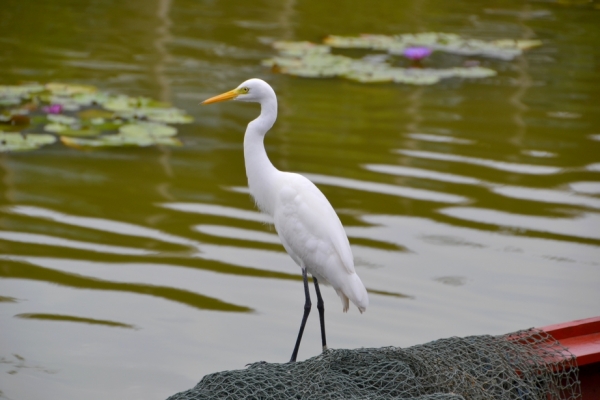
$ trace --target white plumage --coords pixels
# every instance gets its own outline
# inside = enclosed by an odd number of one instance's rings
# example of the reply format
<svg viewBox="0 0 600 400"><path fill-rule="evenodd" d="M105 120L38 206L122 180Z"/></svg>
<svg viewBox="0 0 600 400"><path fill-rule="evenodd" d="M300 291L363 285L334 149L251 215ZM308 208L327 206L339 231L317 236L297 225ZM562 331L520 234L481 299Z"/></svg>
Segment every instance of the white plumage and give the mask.
<svg viewBox="0 0 600 400"><path fill-rule="evenodd" d="M355 271L352 253L347 236L339 219L331 205L321 191L310 181L302 175L277 170L269 160L264 147L264 136L273 125L277 116L277 101L275 93L269 84L259 79L249 79L235 89L207 100L203 104L232 100L261 103L261 112L259 117L249 123L244 138L244 152L246 172L250 191L261 211L273 217L276 230L285 249L295 262L320 282L329 284L334 288L341 299L344 312L348 310L350 301L357 306L361 313L367 309L368 297L365 287ZM303 271L308 308L310 311L310 302L305 272ZM323 345L325 347L324 321L320 308ZM305 315L297 343L298 347L308 310ZM322 307L318 285L317 294ZM292 361L296 360L293 354Z"/></svg>
<svg viewBox="0 0 600 400"><path fill-rule="evenodd" d="M368 296L365 288L355 272L353 258L349 243L341 222L330 204L322 193L315 185L302 175L281 172L281 183L276 184L275 194L279 200L272 215L274 219L276 230L286 250L298 265L306 269L321 282L331 284L342 300L343 311L347 311L349 306L349 298L363 313L368 305Z"/></svg>

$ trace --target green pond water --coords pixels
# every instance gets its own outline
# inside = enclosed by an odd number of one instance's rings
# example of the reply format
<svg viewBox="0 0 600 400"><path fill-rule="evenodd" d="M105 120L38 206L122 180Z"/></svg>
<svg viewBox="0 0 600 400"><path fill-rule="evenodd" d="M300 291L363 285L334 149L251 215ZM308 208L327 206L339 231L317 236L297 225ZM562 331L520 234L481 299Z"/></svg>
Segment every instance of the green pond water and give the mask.
<svg viewBox="0 0 600 400"><path fill-rule="evenodd" d="M600 314L600 7L598 1L391 1L364 2L320 1L56 1L4 0L0 18L0 85L52 81L93 85L104 91L167 101L194 117L195 123L177 126L183 146L78 150L57 143L32 152L0 154L0 399L160 399L193 386L205 373L241 368L253 361L285 362L290 358L304 303L300 271L280 245L274 230L256 210L247 192L242 149L244 126L258 114L258 105L232 102L199 107L201 100L231 89L252 76L267 80L279 94L279 118L266 140L267 153L278 169L304 173L321 188L340 216L351 241L357 271L370 293L370 307L362 316L354 306L346 315L334 290L324 287L329 346L336 348L407 346L454 335L497 334ZM320 41L328 34L392 33L451 32L475 39L540 39L543 44L510 61L437 52L423 62L426 66L447 68L476 62L499 73L483 79L451 78L430 86L394 84L362 84L342 79L305 79L273 72L260 62L277 54L268 44L275 40ZM313 308L298 358L302 360L320 353L318 314ZM350 50L343 53L356 58L375 52Z"/></svg>

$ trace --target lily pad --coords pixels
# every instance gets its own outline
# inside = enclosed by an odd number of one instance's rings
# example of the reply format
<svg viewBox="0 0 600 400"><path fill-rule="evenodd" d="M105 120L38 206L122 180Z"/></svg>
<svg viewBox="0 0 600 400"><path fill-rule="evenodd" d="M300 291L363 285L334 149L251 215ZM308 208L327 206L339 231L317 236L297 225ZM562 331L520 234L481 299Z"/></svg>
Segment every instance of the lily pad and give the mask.
<svg viewBox="0 0 600 400"><path fill-rule="evenodd" d="M387 68L387 69L368 71L358 69L354 69L343 75L345 78L362 83L375 83L392 82L394 79L394 68Z"/></svg>
<svg viewBox="0 0 600 400"><path fill-rule="evenodd" d="M496 71L488 68L478 67L438 69L424 68L406 68L392 67L386 60L373 62L368 58L357 60L344 56L325 53L320 55L316 54L310 54L300 57L296 56L290 57L277 57L263 61L263 65L278 67L280 72L296 76L310 78L319 78L340 76L355 81L363 83L392 82L419 85L429 85L437 83L442 79L454 77L469 78L482 78L496 75ZM378 37L379 43L384 43L382 39Z"/></svg>
<svg viewBox="0 0 600 400"><path fill-rule="evenodd" d="M276 41L271 45L276 49L283 55L289 57L299 56L303 56L311 54L326 54L330 52L330 47L325 45L320 45L316 44L306 41L297 42L289 41Z"/></svg>
<svg viewBox="0 0 600 400"><path fill-rule="evenodd" d="M20 104L22 100L19 96L6 95L1 97L0 98L0 106L12 106Z"/></svg>
<svg viewBox="0 0 600 400"><path fill-rule="evenodd" d="M157 137L168 137L176 135L177 129L173 127L156 123L148 123L140 122L140 123L124 125L118 129L122 135L134 137L142 136Z"/></svg>
<svg viewBox="0 0 600 400"><path fill-rule="evenodd" d="M48 114L47 119L51 122L59 124L68 125L72 125L76 123L78 121L77 118L68 116L67 115L57 114Z"/></svg>
<svg viewBox="0 0 600 400"><path fill-rule="evenodd" d="M96 92L98 90L94 86L86 85L81 85L61 83L52 82L46 84L44 87L55 95L68 96L79 94L87 94Z"/></svg>
<svg viewBox="0 0 600 400"><path fill-rule="evenodd" d="M39 141L49 140L56 141L59 135L62 142L72 147L145 146L160 144L180 147L181 142L175 138L178 129L165 124L183 124L192 122L193 118L182 110L147 97L133 97L103 92L92 86L51 82L46 84L0 85L0 124L5 124L6 130L25 130L22 137L15 134L2 138L4 144L0 151L14 150L17 142L20 148L35 149ZM44 134L36 133L41 131L48 132Z"/></svg>
<svg viewBox="0 0 600 400"><path fill-rule="evenodd" d="M132 110L136 107L133 102L129 97L125 96L119 96L113 98L106 101L103 105L107 110L116 111L127 111Z"/></svg>
<svg viewBox="0 0 600 400"><path fill-rule="evenodd" d="M151 121L172 124L184 124L193 122L193 118L181 110L174 108L143 108L139 110L140 114L144 116Z"/></svg>
<svg viewBox="0 0 600 400"><path fill-rule="evenodd" d="M44 126L44 131L58 133L66 130L69 129L69 126L59 123L49 123Z"/></svg>
<svg viewBox="0 0 600 400"><path fill-rule="evenodd" d="M0 132L0 152L6 152L23 151L34 150L46 145L54 143L57 140L55 136L50 134L24 134L17 132Z"/></svg>
<svg viewBox="0 0 600 400"><path fill-rule="evenodd" d="M407 48L414 46L423 46L435 50L464 55L477 55L508 60L520 55L525 50L542 45L540 40L523 40L503 39L490 42L476 39L463 38L457 34L432 32L394 35L389 36L383 35L361 35L357 37L336 36L332 35L325 38L323 43L336 48L355 48L387 51L391 54L401 55Z"/></svg>
<svg viewBox="0 0 600 400"><path fill-rule="evenodd" d="M25 84L23 85L0 85L0 98L6 97L17 98L26 98L29 94L42 91L45 89L42 85L34 84Z"/></svg>
<svg viewBox="0 0 600 400"><path fill-rule="evenodd" d="M182 144L177 138L171 137L153 137L145 135L132 135L114 134L112 135L106 135L91 139L85 139L61 136L61 142L68 146L76 148L89 148L112 147L117 147L132 146L145 147L153 145L182 146Z"/></svg>
<svg viewBox="0 0 600 400"><path fill-rule="evenodd" d="M361 35L357 37L333 36L326 37L323 45L306 42L297 42L281 41L273 43L273 47L279 51L279 55L262 61L262 65L273 68L274 71L296 76L309 78L342 77L363 83L390 82L419 85L430 85L450 77L469 78L485 78L497 75L495 70L477 66L447 68L443 69L421 68L418 63L411 68L401 68L392 66L390 59L391 55L405 55L406 49L414 49L416 45L421 48L465 55L476 55L506 59L511 59L528 49L541 45L540 40L518 40L506 39L491 41L463 38L455 34L430 32L428 33L393 35ZM389 55L376 54L376 58L367 56L360 59L355 59L341 55L331 54L332 47L339 48L354 48L387 51Z"/></svg>
<svg viewBox="0 0 600 400"><path fill-rule="evenodd" d="M112 98L109 94L101 92L95 92L91 93L80 93L76 94L71 97L71 101L81 106L85 106L102 105L109 101Z"/></svg>

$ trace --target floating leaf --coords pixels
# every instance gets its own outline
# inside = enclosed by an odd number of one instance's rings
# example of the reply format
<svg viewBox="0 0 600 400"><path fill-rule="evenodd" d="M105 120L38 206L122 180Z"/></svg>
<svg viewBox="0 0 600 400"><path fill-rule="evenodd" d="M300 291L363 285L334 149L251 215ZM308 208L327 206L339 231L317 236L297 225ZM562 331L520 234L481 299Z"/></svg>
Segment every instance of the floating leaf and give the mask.
<svg viewBox="0 0 600 400"><path fill-rule="evenodd" d="M134 109L134 105L130 98L126 96L119 96L108 100L102 105L107 109L113 111L129 111Z"/></svg>
<svg viewBox="0 0 600 400"><path fill-rule="evenodd" d="M362 83L373 83L392 82L394 79L394 71L391 67L387 69L381 70L366 71L358 69L354 69L343 75L345 78Z"/></svg>
<svg viewBox="0 0 600 400"><path fill-rule="evenodd" d="M51 122L59 124L68 125L72 125L76 123L77 122L77 118L59 114L48 114L47 119Z"/></svg>
<svg viewBox="0 0 600 400"><path fill-rule="evenodd" d="M522 50L527 50L532 48L537 47L542 45L542 41L538 40L517 40L516 43L516 47Z"/></svg>
<svg viewBox="0 0 600 400"><path fill-rule="evenodd" d="M170 106L168 103L157 101L147 97L139 97L135 99L137 102L136 107L141 108L169 108Z"/></svg>
<svg viewBox="0 0 600 400"><path fill-rule="evenodd" d="M166 123L177 124L184 124L193 122L193 118L185 113L184 111L174 108L145 108L139 110L139 113L144 116L150 121Z"/></svg>
<svg viewBox="0 0 600 400"><path fill-rule="evenodd" d="M40 85L34 84L25 84L23 85L0 85L0 98L17 98L22 99L28 97L32 93L43 91L44 87Z"/></svg>
<svg viewBox="0 0 600 400"><path fill-rule="evenodd" d="M131 124L125 125L119 128L120 133L126 136L139 136L162 137L167 137L176 135L177 129L173 127L156 123L147 123L142 122L135 124Z"/></svg>
<svg viewBox="0 0 600 400"><path fill-rule="evenodd" d="M13 125L32 125L28 130L42 130L60 135L62 142L72 147L147 146L159 144L174 146L180 146L181 142L175 138L178 129L164 124L178 124L191 123L194 119L183 111L147 97L131 97L123 95L114 95L99 91L94 86L58 83L49 83L44 85L30 84L12 86L8 85L0 86L0 105L10 106L7 110L0 106L0 123L11 125L6 129L14 129ZM37 140L56 140L56 136L45 134L26 135L34 139L28 140L16 135L4 137L2 151L6 151L8 144L18 143L22 148L32 149L37 147Z"/></svg>
<svg viewBox="0 0 600 400"><path fill-rule="evenodd" d="M69 126L63 124L57 123L51 123L44 126L44 131L58 133L66 130L69 129Z"/></svg>
<svg viewBox="0 0 600 400"><path fill-rule="evenodd" d="M61 142L68 146L78 148L114 147L135 146L143 147L155 145L182 146L181 142L176 138L170 137L153 137L141 135L131 135L115 134L113 135L107 135L92 139L84 139L61 136Z"/></svg>
<svg viewBox="0 0 600 400"><path fill-rule="evenodd" d="M292 68L298 67L302 67L303 61L301 58L283 57L273 57L275 58L266 59L261 62L262 65L267 67Z"/></svg>
<svg viewBox="0 0 600 400"><path fill-rule="evenodd" d="M310 42L304 41L299 42L285 41L276 41L271 45L276 49L283 55L288 57L299 56L303 56L311 54L326 54L330 52L330 47L323 45L318 45Z"/></svg>
<svg viewBox="0 0 600 400"><path fill-rule="evenodd" d="M437 50L466 55L479 55L504 59L511 59L522 53L522 50L541 45L539 40L500 40L489 42L476 39L465 39L455 34L430 32L425 33L388 36L384 35L362 35L357 37L329 36L324 39L325 46L307 42L274 42L272 46L280 52L278 56L261 61L263 66L272 67L274 71L296 76L311 78L319 78L339 76L362 83L391 82L420 85L430 85L450 77L471 78L483 78L496 75L496 71L478 66L442 69L420 68L394 68L388 61L389 55L378 55L376 63L369 56L359 60L330 53L330 47L384 50L393 55L402 55L406 56L406 52L417 48L428 54L433 50Z"/></svg>
<svg viewBox="0 0 600 400"><path fill-rule="evenodd" d="M362 35L359 37L349 37L330 35L324 39L324 43L332 47L341 48L356 48L380 50L385 50L394 44L394 38L389 36L381 35Z"/></svg>
<svg viewBox="0 0 600 400"><path fill-rule="evenodd" d="M468 68L452 68L453 76L468 78L482 78L489 77L497 75L496 71L488 68L480 67L472 67Z"/></svg>
<svg viewBox="0 0 600 400"><path fill-rule="evenodd" d="M55 95L64 96L70 96L78 94L87 94L96 92L97 90L94 86L59 83L52 82L45 85L45 88L51 92Z"/></svg>
<svg viewBox="0 0 600 400"><path fill-rule="evenodd" d="M12 106L20 104L22 100L20 97L16 97L3 96L5 97L0 97L0 106Z"/></svg>
<svg viewBox="0 0 600 400"><path fill-rule="evenodd" d="M35 150L45 145L54 143L56 140L56 136L49 134L26 134L10 132L12 133L0 132L0 152L21 151Z"/></svg>
<svg viewBox="0 0 600 400"><path fill-rule="evenodd" d="M112 97L106 93L98 92L92 93L79 93L71 97L71 101L81 106L85 106L102 105L109 101Z"/></svg>

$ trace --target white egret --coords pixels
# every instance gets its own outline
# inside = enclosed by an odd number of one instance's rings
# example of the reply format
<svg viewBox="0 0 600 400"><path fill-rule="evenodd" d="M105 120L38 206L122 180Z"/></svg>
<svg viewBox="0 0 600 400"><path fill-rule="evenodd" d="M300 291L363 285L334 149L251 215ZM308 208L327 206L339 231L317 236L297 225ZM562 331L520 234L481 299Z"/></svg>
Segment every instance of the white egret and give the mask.
<svg viewBox="0 0 600 400"><path fill-rule="evenodd" d="M269 84L259 79L251 79L244 82L235 89L206 100L201 104L208 104L230 100L261 103L261 114L248 124L244 138L244 154L246 171L250 192L260 210L273 217L276 230L284 247L293 260L301 267L304 282L305 300L304 312L296 343L290 361L295 362L307 318L310 312L311 306L307 275L307 270L312 275L318 300L317 305L320 319L321 335L323 350L327 349L324 320L324 306L318 283L331 284L341 299L344 313L348 310L350 301L357 306L361 313L365 311L368 305L368 295L365 287L355 271L353 257L347 236L339 219L331 205L323 194L311 181L299 174L278 171L269 160L264 147L264 136L277 120L277 99L274 91Z"/></svg>

